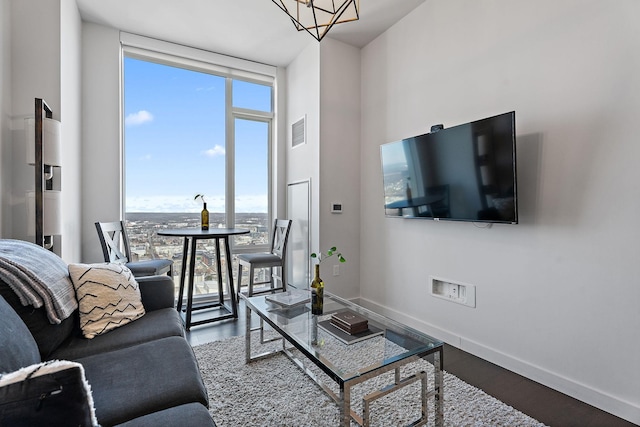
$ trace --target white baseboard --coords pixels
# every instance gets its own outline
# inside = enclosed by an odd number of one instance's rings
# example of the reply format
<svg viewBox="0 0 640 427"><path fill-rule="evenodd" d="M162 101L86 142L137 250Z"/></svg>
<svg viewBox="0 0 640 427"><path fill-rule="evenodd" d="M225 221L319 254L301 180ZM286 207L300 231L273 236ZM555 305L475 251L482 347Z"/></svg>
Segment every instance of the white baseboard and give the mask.
<svg viewBox="0 0 640 427"><path fill-rule="evenodd" d="M640 424L640 405L625 401L613 396L540 367L456 334L364 298L352 299L356 303L421 331L448 344L551 388L635 424Z"/></svg>

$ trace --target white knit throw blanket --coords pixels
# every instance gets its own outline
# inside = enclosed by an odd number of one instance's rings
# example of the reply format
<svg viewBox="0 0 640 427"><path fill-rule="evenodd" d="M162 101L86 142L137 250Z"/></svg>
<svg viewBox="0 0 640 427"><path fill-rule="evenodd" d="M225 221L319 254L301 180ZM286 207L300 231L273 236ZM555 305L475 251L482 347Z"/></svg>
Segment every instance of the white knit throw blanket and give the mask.
<svg viewBox="0 0 640 427"><path fill-rule="evenodd" d="M36 308L45 307L49 321L53 324L58 324L72 314L78 307L74 289L69 276L67 264L59 257L52 252L32 243L20 240L0 239L0 279L10 286L17 295L24 306L31 305Z"/></svg>

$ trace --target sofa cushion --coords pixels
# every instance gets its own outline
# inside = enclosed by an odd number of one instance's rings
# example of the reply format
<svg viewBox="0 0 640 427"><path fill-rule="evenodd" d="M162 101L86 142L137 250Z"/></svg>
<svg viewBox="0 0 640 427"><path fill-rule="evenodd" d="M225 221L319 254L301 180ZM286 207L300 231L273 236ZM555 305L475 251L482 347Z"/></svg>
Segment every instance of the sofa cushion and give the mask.
<svg viewBox="0 0 640 427"><path fill-rule="evenodd" d="M79 330L50 355L54 358L72 360L108 351L116 350L136 345L141 343L172 336L184 337L184 329L181 318L176 310L172 308L166 308L148 312L142 317L120 328L113 330L106 334L100 335L90 340L85 339Z"/></svg>
<svg viewBox="0 0 640 427"><path fill-rule="evenodd" d="M30 305L23 306L19 298L11 288L5 283L0 281L0 294L20 317L31 333L36 342L43 360L47 360L54 350L71 335L77 321L77 312L65 319L59 324L51 324L48 318L44 307L36 308Z"/></svg>
<svg viewBox="0 0 640 427"><path fill-rule="evenodd" d="M100 264L69 264L68 268L77 297L79 306L80 326L85 337L90 339L110 331L133 321L143 316L145 312L142 302L138 283L129 269L121 263L102 263Z"/></svg>
<svg viewBox="0 0 640 427"><path fill-rule="evenodd" d="M172 267L173 262L168 259L159 258L157 259L148 259L131 262L127 262L126 265L132 272L136 277L151 276L160 274L164 274L164 272L168 272Z"/></svg>
<svg viewBox="0 0 640 427"><path fill-rule="evenodd" d="M26 367L14 372L0 376L0 411L2 425L17 427L29 427L39 425L46 425L50 427L61 426L97 426L90 386L86 381L82 365L76 362L62 361L49 361Z"/></svg>
<svg viewBox="0 0 640 427"><path fill-rule="evenodd" d="M151 311L163 308L173 308L175 305L175 286L172 278L166 275L156 276L135 277L139 285L143 304L147 313Z"/></svg>
<svg viewBox="0 0 640 427"><path fill-rule="evenodd" d="M1 324L0 331L0 373L15 371L23 367L41 362L38 346L25 324L9 304L0 296L0 319Z"/></svg>
<svg viewBox="0 0 640 427"><path fill-rule="evenodd" d="M195 356L187 341L181 337L170 337L123 349L78 359L84 366L87 379L92 386L97 418L101 425L113 425L175 406L195 402L208 405L207 393L201 377Z"/></svg>
<svg viewBox="0 0 640 427"><path fill-rule="evenodd" d="M206 407L198 403L191 403L173 407L165 410L160 411L120 424L115 427L146 427L169 426L187 426L210 427L215 427L215 424Z"/></svg>

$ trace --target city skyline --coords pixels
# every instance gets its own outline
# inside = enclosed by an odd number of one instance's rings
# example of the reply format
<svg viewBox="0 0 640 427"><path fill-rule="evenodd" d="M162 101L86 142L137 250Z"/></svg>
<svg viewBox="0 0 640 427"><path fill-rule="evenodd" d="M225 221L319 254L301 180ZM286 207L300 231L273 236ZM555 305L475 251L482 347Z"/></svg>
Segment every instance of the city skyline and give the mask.
<svg viewBox="0 0 640 427"><path fill-rule="evenodd" d="M174 284L177 294L179 284L178 275L181 270L184 245L184 239L180 237L168 236L159 236L156 231L162 228L198 227L200 219L198 215L191 213L136 213L126 212L127 231L131 253L134 260L157 258L166 258L174 260ZM214 282L217 278L217 271L212 260L215 258L215 241L204 239L197 242L197 253L194 274L195 285L197 294L217 293L217 286ZM245 213L236 215L236 226L250 230L249 234L232 237L233 244L236 248L268 246L270 231L266 213ZM210 217L212 227L225 224L225 213L212 213ZM231 260L234 280L237 280L237 259L234 255ZM222 266L223 278L226 273L226 265L227 261L223 253L222 260ZM248 268L243 271L243 283L248 283ZM258 271L260 278L266 271Z"/></svg>

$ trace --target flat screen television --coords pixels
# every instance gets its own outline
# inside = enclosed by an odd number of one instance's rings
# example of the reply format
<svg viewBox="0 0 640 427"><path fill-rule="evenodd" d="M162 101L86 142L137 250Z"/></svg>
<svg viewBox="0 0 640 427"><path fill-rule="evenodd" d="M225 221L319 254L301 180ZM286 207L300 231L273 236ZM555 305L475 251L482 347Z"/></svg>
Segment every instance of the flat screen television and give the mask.
<svg viewBox="0 0 640 427"><path fill-rule="evenodd" d="M381 158L384 187L384 200L385 216L392 217L518 224L515 128L515 112L508 112L500 115L381 145Z"/></svg>

